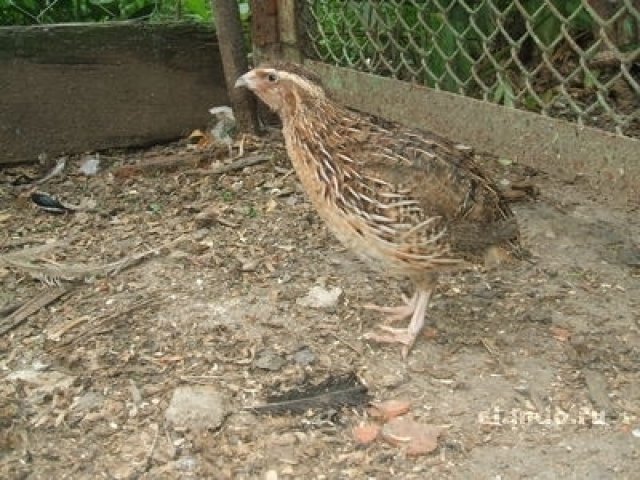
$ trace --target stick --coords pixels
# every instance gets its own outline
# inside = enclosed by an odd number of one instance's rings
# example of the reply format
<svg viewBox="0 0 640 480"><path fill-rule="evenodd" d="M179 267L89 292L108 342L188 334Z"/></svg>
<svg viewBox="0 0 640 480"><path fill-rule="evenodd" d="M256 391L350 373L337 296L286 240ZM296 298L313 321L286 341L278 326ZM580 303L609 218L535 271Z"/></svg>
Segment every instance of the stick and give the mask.
<svg viewBox="0 0 640 480"><path fill-rule="evenodd" d="M37 311L53 302L65 294L70 290L66 288L56 289L48 290L44 295L33 298L7 317L2 326L0 326L0 336L12 330L24 322L29 317Z"/></svg>
<svg viewBox="0 0 640 480"><path fill-rule="evenodd" d="M129 177L142 174L147 171L170 171L175 170L184 165L195 167L207 160L202 152L191 152L181 155L157 155L144 159L133 165L125 165L118 168L113 171L113 175L117 177Z"/></svg>
<svg viewBox="0 0 640 480"><path fill-rule="evenodd" d="M19 303L15 303L9 304L0 308L0 317L6 317L14 312L24 305L24 302L17 302Z"/></svg>
<svg viewBox="0 0 640 480"><path fill-rule="evenodd" d="M213 169L199 169L187 170L180 173L196 175L219 175L236 171L242 170L251 166L265 162L271 159L271 156L257 154L238 159L229 164Z"/></svg>

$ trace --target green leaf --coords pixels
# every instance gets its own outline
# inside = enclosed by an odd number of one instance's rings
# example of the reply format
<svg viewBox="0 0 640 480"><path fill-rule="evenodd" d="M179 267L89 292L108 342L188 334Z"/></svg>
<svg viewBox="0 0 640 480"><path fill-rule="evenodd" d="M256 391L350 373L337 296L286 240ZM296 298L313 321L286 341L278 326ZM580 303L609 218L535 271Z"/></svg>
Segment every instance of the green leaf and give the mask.
<svg viewBox="0 0 640 480"><path fill-rule="evenodd" d="M208 0L183 0L183 9L184 13L190 16L194 19L200 21L208 21L212 18ZM240 12L242 16L242 4L241 4Z"/></svg>
<svg viewBox="0 0 640 480"><path fill-rule="evenodd" d="M162 207L160 204L156 203L152 203L148 205L148 208L151 212L156 213L156 214L161 212L163 208Z"/></svg>

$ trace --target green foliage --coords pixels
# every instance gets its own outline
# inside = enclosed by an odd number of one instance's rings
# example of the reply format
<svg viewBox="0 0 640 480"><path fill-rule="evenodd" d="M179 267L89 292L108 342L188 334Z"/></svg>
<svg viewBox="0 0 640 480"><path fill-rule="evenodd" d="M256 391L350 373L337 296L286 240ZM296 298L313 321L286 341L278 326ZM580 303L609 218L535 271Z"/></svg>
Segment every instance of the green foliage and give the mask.
<svg viewBox="0 0 640 480"><path fill-rule="evenodd" d="M572 31L589 30L593 27L594 23L592 18L582 5L582 0L527 0L524 4L526 12L530 17L535 35L544 46L551 46L558 42L562 39L562 26L565 22L569 30Z"/></svg>
<svg viewBox="0 0 640 480"><path fill-rule="evenodd" d="M512 50L519 50L528 55L545 48L549 53L563 41L563 28L574 36L579 33L593 31L596 25L582 0L474 0L373 1L307 0L318 25L312 34L319 57L344 66L350 66L421 83L431 87L452 91L468 91L479 83L492 86L493 100L508 105L514 105L514 89L507 75L498 75L498 71L512 66Z"/></svg>
<svg viewBox="0 0 640 480"><path fill-rule="evenodd" d="M0 25L20 25L62 23L71 22L99 22L119 20L141 19L155 21L175 20L205 22L211 21L212 17L209 0L0 0Z"/></svg>

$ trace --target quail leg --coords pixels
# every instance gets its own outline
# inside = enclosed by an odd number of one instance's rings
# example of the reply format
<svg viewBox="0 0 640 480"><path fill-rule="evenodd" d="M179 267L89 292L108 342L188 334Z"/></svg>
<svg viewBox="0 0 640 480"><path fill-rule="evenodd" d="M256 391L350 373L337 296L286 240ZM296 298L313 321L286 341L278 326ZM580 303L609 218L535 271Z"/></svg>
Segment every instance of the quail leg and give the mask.
<svg viewBox="0 0 640 480"><path fill-rule="evenodd" d="M387 325L382 325L378 327L386 332L381 334L373 333L369 333L365 334L365 338L379 342L388 343L400 343L403 345L402 350L402 358L406 358L416 339L423 327L425 316L432 290L419 290L414 297L414 303L409 326L405 329L399 328L394 328ZM407 308L409 305L399 308Z"/></svg>
<svg viewBox="0 0 640 480"><path fill-rule="evenodd" d="M410 300L403 295L403 299L405 300L405 304L400 306L393 307L381 306L373 304L367 304L363 305L363 308L387 314L386 319L386 324L394 323L401 320L411 317L413 315L418 297L418 292L416 291Z"/></svg>

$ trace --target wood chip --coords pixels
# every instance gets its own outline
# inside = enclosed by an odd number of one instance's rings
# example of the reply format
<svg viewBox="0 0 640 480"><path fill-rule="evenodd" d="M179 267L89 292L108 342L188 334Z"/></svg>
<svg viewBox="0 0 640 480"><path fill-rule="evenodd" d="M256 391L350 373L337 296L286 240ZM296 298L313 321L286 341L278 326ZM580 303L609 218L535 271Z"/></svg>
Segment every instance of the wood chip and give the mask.
<svg viewBox="0 0 640 480"><path fill-rule="evenodd" d="M555 339L562 342L566 342L571 337L571 333L568 329L561 327L556 326L552 326L551 325L550 330L552 334Z"/></svg>

